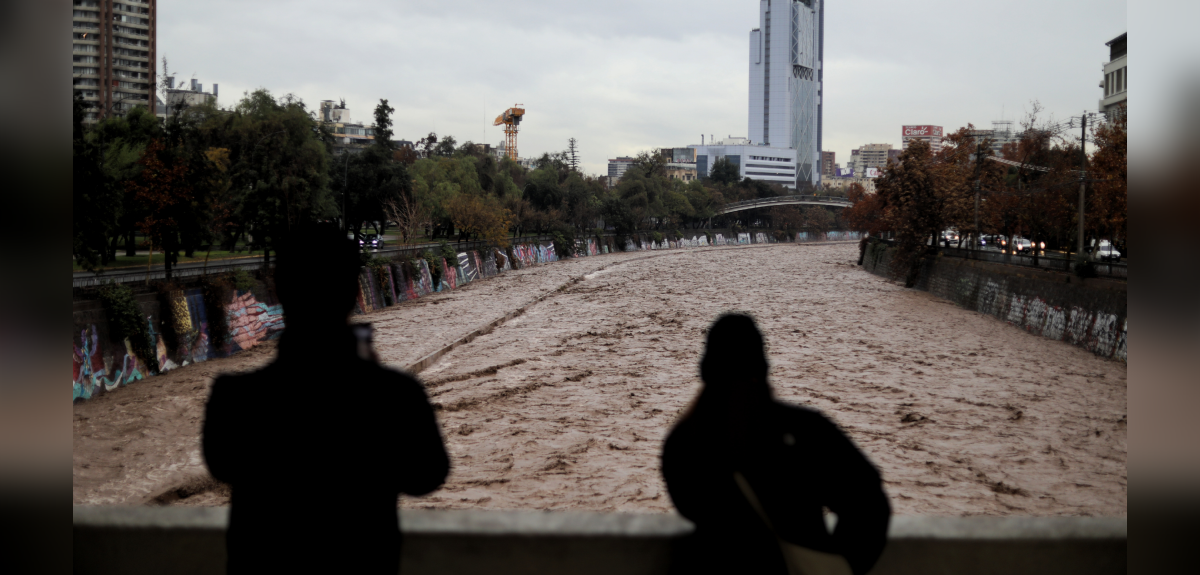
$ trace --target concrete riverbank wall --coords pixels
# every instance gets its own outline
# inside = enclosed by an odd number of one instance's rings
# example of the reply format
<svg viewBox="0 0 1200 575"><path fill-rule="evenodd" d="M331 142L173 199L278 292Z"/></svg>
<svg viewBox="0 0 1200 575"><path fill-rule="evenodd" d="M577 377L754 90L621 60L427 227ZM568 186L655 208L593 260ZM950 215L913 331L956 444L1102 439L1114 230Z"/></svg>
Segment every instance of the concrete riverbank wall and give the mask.
<svg viewBox="0 0 1200 575"><path fill-rule="evenodd" d="M269 281L255 280L225 291L221 298L206 297L203 285L182 286L169 292L150 291L133 296L147 327L148 346L135 346L128 340L115 337L100 299L73 300L72 319L72 400L82 401L175 368L237 353L278 337L284 329L284 313ZM554 242L516 244L508 248L458 252L454 258L434 258L432 268L424 258L366 265L360 274L355 313L368 313L512 270L559 261L560 256ZM777 239L763 232L735 234L728 238L719 232L710 236L699 230L691 238L663 239L657 242L651 234L582 239L575 241L573 257L590 257L621 251L634 251L777 243ZM839 233L797 236L799 242L848 239ZM138 354L137 348L153 350L156 367ZM227 330L215 329L209 324L223 312ZM224 308L213 313L212 306Z"/></svg>
<svg viewBox="0 0 1200 575"><path fill-rule="evenodd" d="M1127 282L1097 278L1085 279L1059 272L939 256L926 260L913 287L954 302L965 308L987 314L1041 336L1079 346L1100 356L1127 362ZM863 255L862 267L873 274L888 277L894 248L880 242L868 242Z"/></svg>

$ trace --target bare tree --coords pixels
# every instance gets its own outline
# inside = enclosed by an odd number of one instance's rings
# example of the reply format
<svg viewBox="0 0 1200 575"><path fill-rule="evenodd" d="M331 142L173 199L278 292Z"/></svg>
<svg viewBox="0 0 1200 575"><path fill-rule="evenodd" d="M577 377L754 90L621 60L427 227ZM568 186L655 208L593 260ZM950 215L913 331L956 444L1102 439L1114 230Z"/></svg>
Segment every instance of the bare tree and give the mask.
<svg viewBox="0 0 1200 575"><path fill-rule="evenodd" d="M431 223L429 211L419 202L408 194L400 194L396 197L390 198L383 203L383 211L388 219L396 222L401 235L402 241L406 243L414 236L417 231L422 230Z"/></svg>

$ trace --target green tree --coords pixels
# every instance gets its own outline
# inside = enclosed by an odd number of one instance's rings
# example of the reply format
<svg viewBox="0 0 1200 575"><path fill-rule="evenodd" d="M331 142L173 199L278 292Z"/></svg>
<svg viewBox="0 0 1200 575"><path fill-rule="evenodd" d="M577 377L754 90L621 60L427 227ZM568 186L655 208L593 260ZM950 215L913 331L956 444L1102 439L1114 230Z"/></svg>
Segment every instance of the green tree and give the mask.
<svg viewBox="0 0 1200 575"><path fill-rule="evenodd" d="M204 128L211 136L213 144L230 150L231 164L230 172L231 186L238 193L235 238L248 231L252 234L252 247L264 247L264 259L269 261L271 249L287 236L289 230L301 223L328 218L338 214L337 206L330 192L329 133L309 114L301 100L289 94L277 99L264 89L259 89L244 96L231 112L211 116Z"/></svg>
<svg viewBox="0 0 1200 575"><path fill-rule="evenodd" d="M709 170L709 179L716 183L729 185L736 183L740 180L740 171L738 166L729 161L726 157L723 156L714 161Z"/></svg>

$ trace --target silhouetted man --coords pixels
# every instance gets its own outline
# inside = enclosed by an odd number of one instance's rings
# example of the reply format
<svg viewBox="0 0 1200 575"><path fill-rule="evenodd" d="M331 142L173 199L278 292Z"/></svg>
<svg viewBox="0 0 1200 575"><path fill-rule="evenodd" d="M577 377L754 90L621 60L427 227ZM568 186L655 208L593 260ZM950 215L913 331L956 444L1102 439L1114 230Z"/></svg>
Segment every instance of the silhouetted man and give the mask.
<svg viewBox="0 0 1200 575"><path fill-rule="evenodd" d="M776 538L814 550L844 556L854 574L866 573L878 560L884 545L891 511L877 470L833 423L816 411L774 401L767 379L768 368L763 338L750 317L742 315L724 315L711 327L700 369L704 386L696 401L671 432L664 445L662 468L669 494L680 513L695 524L696 531L676 546L672 566L674 572L789 573ZM837 514L837 528L829 534L823 516L823 506ZM764 520L746 494L750 490L770 522ZM747 485L739 486L738 473Z"/></svg>
<svg viewBox="0 0 1200 575"><path fill-rule="evenodd" d="M277 360L255 373L219 376L213 385L203 429L203 453L212 476L232 486L231 516L227 536L229 573L301 572L398 573L401 543L397 511L399 494L423 495L441 486L450 468L436 419L421 385L411 377L359 357L357 339L346 321L355 303L359 267L358 248L335 227L323 224L294 232L293 239L279 251L275 276L277 294L284 308L286 328L279 342Z"/></svg>

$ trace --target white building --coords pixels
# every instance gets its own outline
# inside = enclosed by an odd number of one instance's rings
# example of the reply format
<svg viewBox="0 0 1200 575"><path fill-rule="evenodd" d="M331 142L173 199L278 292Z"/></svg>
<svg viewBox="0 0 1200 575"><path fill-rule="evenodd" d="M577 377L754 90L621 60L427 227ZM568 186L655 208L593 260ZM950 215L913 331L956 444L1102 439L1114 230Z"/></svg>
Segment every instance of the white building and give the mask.
<svg viewBox="0 0 1200 575"><path fill-rule="evenodd" d="M1114 119L1119 110L1127 103L1127 33L1124 33L1105 44L1110 47L1110 61L1103 65L1104 76L1100 86L1103 90L1103 97L1099 102L1099 108L1110 120Z"/></svg>
<svg viewBox="0 0 1200 575"><path fill-rule="evenodd" d="M688 147L695 149L696 159L696 176L700 178L708 177L712 167L718 159L724 157L739 168L739 179L749 178L770 183L777 183L793 189L797 187L797 152L794 148L772 146L752 145L744 138L730 138L710 145L693 145Z"/></svg>
<svg viewBox="0 0 1200 575"><path fill-rule="evenodd" d="M754 144L795 150L796 163L793 187L818 185L821 177L820 154L822 148L823 0L760 0L760 26L750 32L749 138Z"/></svg>
<svg viewBox="0 0 1200 575"><path fill-rule="evenodd" d="M166 92L165 108L157 111L157 115L161 117L171 114L180 109L203 104L207 102L217 102L219 86L213 83L211 93L204 92L203 84L194 79L190 79L190 84L182 84L176 85L176 80L174 76L167 77L168 85Z"/></svg>

